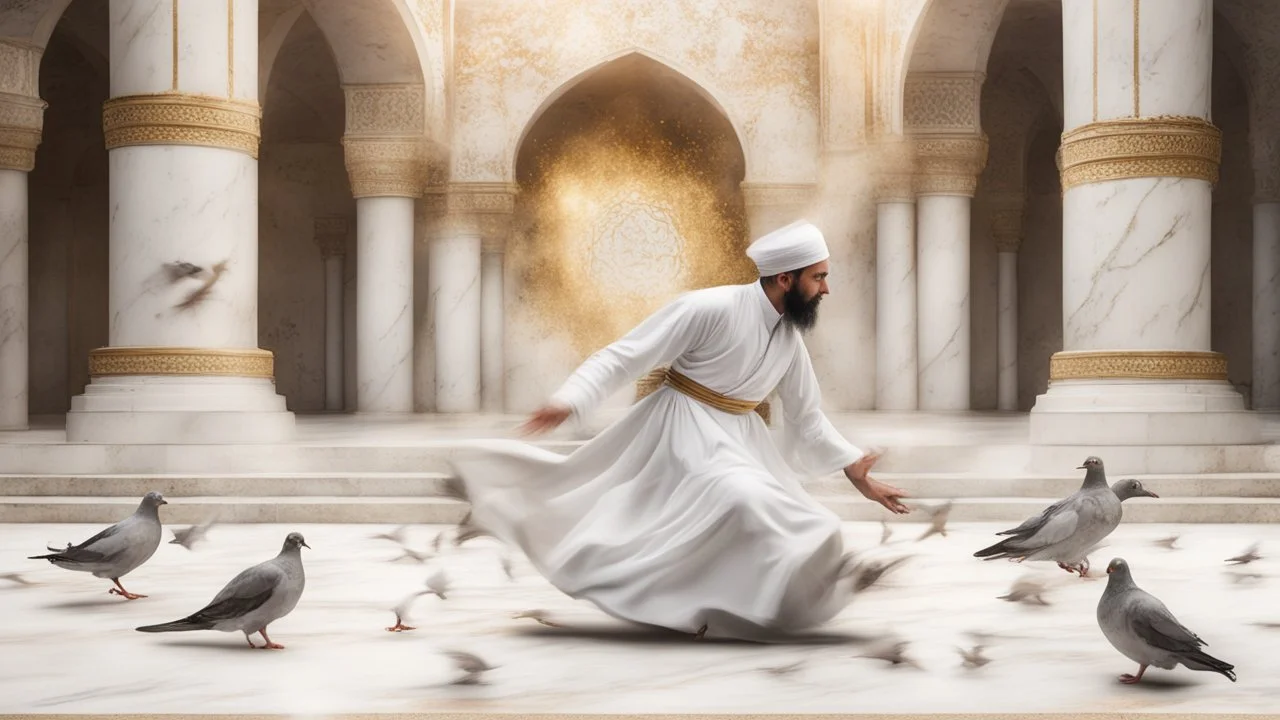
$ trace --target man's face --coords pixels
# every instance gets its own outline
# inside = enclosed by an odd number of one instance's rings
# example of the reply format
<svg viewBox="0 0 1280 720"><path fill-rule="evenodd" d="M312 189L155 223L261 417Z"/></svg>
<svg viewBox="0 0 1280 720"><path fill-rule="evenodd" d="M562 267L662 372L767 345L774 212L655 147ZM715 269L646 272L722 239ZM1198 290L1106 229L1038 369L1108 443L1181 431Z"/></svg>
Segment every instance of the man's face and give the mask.
<svg viewBox="0 0 1280 720"><path fill-rule="evenodd" d="M822 261L796 272L784 274L779 280L787 285L783 298L784 310L783 315L787 322L795 326L803 332L812 328L816 322L818 306L823 295L828 294L827 278L829 270L829 261Z"/></svg>

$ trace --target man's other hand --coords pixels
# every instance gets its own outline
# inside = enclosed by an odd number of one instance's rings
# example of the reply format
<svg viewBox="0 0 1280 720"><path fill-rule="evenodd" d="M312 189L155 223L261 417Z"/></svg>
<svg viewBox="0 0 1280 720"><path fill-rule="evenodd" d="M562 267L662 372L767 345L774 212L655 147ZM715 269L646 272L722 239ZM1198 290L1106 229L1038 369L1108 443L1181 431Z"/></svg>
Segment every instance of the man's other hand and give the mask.
<svg viewBox="0 0 1280 720"><path fill-rule="evenodd" d="M555 405L547 405L535 411L530 417L519 429L520 434L525 435L541 434L554 429L567 420L571 413L570 409Z"/></svg>

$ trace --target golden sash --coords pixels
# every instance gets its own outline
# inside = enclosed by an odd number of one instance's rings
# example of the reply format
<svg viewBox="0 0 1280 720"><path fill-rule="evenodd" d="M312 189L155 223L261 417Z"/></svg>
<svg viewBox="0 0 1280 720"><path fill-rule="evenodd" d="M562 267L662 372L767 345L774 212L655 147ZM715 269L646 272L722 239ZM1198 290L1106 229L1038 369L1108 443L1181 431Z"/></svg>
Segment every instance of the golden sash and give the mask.
<svg viewBox="0 0 1280 720"><path fill-rule="evenodd" d="M756 411L768 425L770 417L770 410L768 402L743 400L727 396L704 386L673 369L667 368L664 374L664 382L683 394L712 407L728 413L740 415Z"/></svg>

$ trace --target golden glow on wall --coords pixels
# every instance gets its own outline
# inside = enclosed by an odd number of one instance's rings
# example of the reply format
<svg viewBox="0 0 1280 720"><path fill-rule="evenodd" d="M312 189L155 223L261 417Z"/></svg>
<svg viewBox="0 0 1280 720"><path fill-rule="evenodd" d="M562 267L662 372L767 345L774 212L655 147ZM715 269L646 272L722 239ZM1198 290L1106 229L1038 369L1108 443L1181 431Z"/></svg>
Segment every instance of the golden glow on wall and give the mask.
<svg viewBox="0 0 1280 720"><path fill-rule="evenodd" d="M567 334L579 354L584 357L616 339L682 291L714 285L750 281L756 277L754 266L744 255L747 237L737 180L725 176L723 138L711 133L681 131L662 122L643 123L630 116L619 121L602 122L555 139L547 149L533 147L536 167L521 196L529 227L514 243L509 256L523 271L521 301L536 309L550 334Z"/></svg>

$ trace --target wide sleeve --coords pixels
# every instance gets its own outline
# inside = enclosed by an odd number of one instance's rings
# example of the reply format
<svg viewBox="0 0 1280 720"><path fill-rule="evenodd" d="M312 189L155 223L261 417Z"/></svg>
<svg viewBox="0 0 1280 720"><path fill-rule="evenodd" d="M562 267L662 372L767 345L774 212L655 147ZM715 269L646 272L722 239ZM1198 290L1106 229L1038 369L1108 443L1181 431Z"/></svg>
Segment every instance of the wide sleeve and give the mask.
<svg viewBox="0 0 1280 720"><path fill-rule="evenodd" d="M776 389L783 406L783 424L780 450L787 461L797 472L811 476L825 475L844 468L862 458L864 452L846 440L836 429L822 411L820 387L804 342L798 342L791 364Z"/></svg>
<svg viewBox="0 0 1280 720"><path fill-rule="evenodd" d="M613 393L659 366L669 364L678 356L702 342L716 322L717 314L693 293L685 293L650 316L621 338L587 358L551 397L551 402L571 408L578 418L584 417Z"/></svg>

